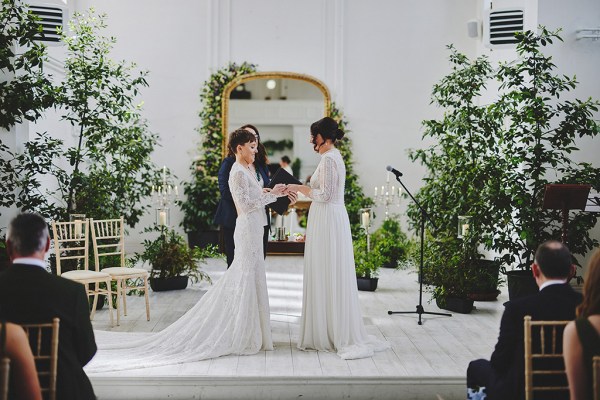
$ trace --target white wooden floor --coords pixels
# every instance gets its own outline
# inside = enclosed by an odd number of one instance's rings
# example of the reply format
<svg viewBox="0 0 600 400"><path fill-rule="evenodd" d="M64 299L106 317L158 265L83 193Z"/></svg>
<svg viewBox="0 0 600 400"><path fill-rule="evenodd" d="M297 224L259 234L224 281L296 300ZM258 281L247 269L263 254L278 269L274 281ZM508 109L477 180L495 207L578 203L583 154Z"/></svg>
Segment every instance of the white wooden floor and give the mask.
<svg viewBox="0 0 600 400"><path fill-rule="evenodd" d="M229 356L194 363L90 375L99 399L212 399L250 398L263 399L301 398L306 399L342 398L413 399L465 399L465 372L469 361L478 358L489 358L497 337L503 302L508 300L505 287L496 302L475 302L476 309L469 315L455 314L451 317L423 315L423 325L417 325L417 314L388 315L387 311L415 311L419 297L415 271L386 269L381 270L377 292L359 292L364 321L369 333L392 342L392 348L363 360L342 360L335 354L319 352L302 352L296 348L298 324L301 307L303 258L299 256L267 256L267 276L271 310L271 320L275 351L248 356ZM204 294L209 285L202 283L180 291L150 293L151 321L146 321L143 298L128 297L129 315L121 318L121 326L111 329L122 331L159 331L180 317ZM225 272L225 262L211 259L206 269L215 281ZM108 311L100 310L93 323L96 329L109 329ZM427 302L431 296L424 292L423 303L426 312L446 312Z"/></svg>

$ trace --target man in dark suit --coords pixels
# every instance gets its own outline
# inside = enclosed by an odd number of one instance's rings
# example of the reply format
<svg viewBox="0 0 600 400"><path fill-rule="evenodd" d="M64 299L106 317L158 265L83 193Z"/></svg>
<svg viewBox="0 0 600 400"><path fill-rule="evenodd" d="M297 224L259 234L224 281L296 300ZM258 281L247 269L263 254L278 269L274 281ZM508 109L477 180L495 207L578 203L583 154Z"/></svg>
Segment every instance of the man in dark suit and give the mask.
<svg viewBox="0 0 600 400"><path fill-rule="evenodd" d="M67 399L80 400L96 399L92 386L83 368L93 357L97 349L89 316L89 305L85 290L83 285L48 273L45 267L44 259L50 244L47 224L40 215L24 212L11 221L7 236L7 248L12 264L9 268L0 274L0 316L9 321L17 323L36 323L47 322L56 317L60 318L57 378L57 398L63 400Z"/></svg>
<svg viewBox="0 0 600 400"><path fill-rule="evenodd" d="M535 320L573 320L575 316L575 310L582 300L582 295L574 291L568 283L569 277L573 276L575 267L572 263L572 257L567 247L558 241L548 241L538 247L532 267L532 272L540 290L537 294L513 300L505 303L505 310L501 320L499 337L490 361L482 359L472 361L469 365L467 372L467 387L474 389L485 387L486 399L524 399L524 341L523 322L524 316L529 315Z"/></svg>

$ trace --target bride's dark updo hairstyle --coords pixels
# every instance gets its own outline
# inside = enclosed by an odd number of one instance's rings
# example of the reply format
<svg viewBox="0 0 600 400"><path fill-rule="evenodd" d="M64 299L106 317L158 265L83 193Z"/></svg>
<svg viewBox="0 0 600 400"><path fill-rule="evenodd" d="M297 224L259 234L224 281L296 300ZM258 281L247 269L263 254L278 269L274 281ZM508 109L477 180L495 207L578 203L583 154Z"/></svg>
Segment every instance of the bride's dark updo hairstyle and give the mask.
<svg viewBox="0 0 600 400"><path fill-rule="evenodd" d="M314 150L318 152L320 146L316 145L316 137L319 133L324 140L330 139L334 143L344 137L345 133L338 127L338 123L333 119L329 117L325 117L320 120L313 123L310 128L312 139L313 146Z"/></svg>
<svg viewBox="0 0 600 400"><path fill-rule="evenodd" d="M256 142L256 138L253 133L247 130L243 129L238 129L234 131L229 135L228 151L229 149L230 154L235 155L236 151L238 145L244 145L250 142Z"/></svg>

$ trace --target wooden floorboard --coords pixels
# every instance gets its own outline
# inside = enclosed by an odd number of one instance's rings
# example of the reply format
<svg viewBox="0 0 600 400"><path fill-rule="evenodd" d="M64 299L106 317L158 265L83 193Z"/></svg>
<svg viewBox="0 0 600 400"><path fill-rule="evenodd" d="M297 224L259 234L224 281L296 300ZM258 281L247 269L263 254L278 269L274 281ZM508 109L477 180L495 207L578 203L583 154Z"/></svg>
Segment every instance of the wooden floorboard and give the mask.
<svg viewBox="0 0 600 400"><path fill-rule="evenodd" d="M192 379L192 383L178 383L184 387L189 386L201 391L207 390L200 382L211 377L218 381L225 378L243 379L251 388L255 379L261 379L276 387L280 379L289 379L299 385L311 382L323 385L324 394L333 388L333 383L348 379L364 379L382 390L395 390L397 384L436 385L443 391L450 387L457 393L457 386L463 383L468 361L478 358L489 358L497 338L500 318L507 296L505 287L496 302L476 302L475 311L466 315L453 313L450 317L423 314L423 325L418 325L418 315L413 313L388 315L388 311L415 311L419 298L417 275L413 270L381 269L379 286L376 292L359 292L360 306L368 333L391 342L391 348L370 358L358 360L342 360L334 353L301 351L296 348L301 310L303 258L299 256L271 256L267 257L267 277L270 301L272 329L275 350L248 356L227 356L216 359L178 365L90 375L101 398L128 398L108 395L104 385L119 383L124 389L140 381L140 377L173 380L183 378ZM210 286L204 281L179 291L150 292L151 321L146 321L143 297L128 296L128 316L121 316L121 326L110 328L107 309L99 310L93 323L95 329L120 331L159 331L179 318L198 301ZM216 282L226 270L223 260L209 260L205 269ZM430 312L447 312L438 308L427 293L423 293L423 307ZM297 391L310 398L310 393L298 386ZM166 388L176 384L165 381L160 384ZM181 388L173 386L172 391L179 393ZM454 398L438 395L440 400ZM407 398L422 398L416 395Z"/></svg>

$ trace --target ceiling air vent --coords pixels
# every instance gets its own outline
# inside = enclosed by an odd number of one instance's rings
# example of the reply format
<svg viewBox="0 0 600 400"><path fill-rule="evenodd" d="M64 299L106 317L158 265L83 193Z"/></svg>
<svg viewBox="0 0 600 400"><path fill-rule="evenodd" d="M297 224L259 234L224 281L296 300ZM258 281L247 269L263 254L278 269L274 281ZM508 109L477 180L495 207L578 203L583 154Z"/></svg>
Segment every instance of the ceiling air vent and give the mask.
<svg viewBox="0 0 600 400"><path fill-rule="evenodd" d="M487 32L488 34L487 41L490 46L496 46L511 45L517 43L514 34L517 32L524 30L524 13L522 9L505 9L499 10L489 11L488 27Z"/></svg>
<svg viewBox="0 0 600 400"><path fill-rule="evenodd" d="M66 10L63 8L54 6L38 5L29 5L30 12L39 17L39 22L43 29L41 34L35 36L35 40L43 42L60 44L60 37L57 33L57 28L60 27L62 28L66 17L65 18Z"/></svg>

